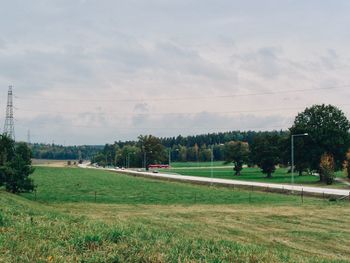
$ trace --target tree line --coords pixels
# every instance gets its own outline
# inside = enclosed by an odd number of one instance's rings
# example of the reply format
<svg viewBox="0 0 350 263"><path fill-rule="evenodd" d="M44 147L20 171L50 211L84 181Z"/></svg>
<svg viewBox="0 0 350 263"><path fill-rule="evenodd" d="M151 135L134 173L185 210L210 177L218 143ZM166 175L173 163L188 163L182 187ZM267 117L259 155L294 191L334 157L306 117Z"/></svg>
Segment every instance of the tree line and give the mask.
<svg viewBox="0 0 350 263"><path fill-rule="evenodd" d="M262 172L268 177L272 177L273 173L278 165L291 168L291 150L293 146L294 150L295 169L299 174L315 172L319 174L320 181L330 184L334 182L334 171L345 169L350 172L350 138L349 134L350 124L343 111L334 106L321 104L307 108L296 116L292 127L285 131L256 132L252 131L243 132L237 131L183 137L183 136L164 138L158 138L151 135L139 136L138 141L116 142L112 144L108 144L97 154L93 157L92 162L105 166L141 167L147 168L149 164L165 164L171 162L196 162L210 161L212 157L217 161L232 163L234 167L234 174L239 176L244 165L260 167ZM295 143L291 144L292 135Z"/></svg>
<svg viewBox="0 0 350 263"><path fill-rule="evenodd" d="M33 143L35 144L28 144L32 152L32 157L35 159L40 159L63 160L80 160L78 159L88 160L90 159L103 149L104 147L103 145L89 146L85 145L81 146L65 146L61 145L53 144Z"/></svg>

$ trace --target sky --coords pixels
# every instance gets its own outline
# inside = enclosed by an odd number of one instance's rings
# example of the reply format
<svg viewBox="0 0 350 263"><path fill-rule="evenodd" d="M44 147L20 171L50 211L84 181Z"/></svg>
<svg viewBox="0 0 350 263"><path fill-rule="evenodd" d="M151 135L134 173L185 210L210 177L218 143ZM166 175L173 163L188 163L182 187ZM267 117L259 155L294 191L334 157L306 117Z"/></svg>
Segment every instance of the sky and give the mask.
<svg viewBox="0 0 350 263"><path fill-rule="evenodd" d="M29 129L31 141L66 145L95 144L111 143L117 140L134 140L141 134L164 136L190 135L233 130L277 130L290 128L295 116L309 106L323 103L337 105L350 119L350 104L348 100L350 93L350 1L346 0L214 0L14 0L8 1L0 0L0 125L4 123L8 85L13 85L16 139L26 141Z"/></svg>

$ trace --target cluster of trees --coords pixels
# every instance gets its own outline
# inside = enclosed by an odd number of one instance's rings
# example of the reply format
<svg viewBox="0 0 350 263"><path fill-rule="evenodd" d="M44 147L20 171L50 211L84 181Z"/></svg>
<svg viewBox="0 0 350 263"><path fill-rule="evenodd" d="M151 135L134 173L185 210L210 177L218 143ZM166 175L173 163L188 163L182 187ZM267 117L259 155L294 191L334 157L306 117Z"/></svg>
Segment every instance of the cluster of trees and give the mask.
<svg viewBox="0 0 350 263"><path fill-rule="evenodd" d="M26 192L35 190L34 184L32 180L29 176L34 172L34 170L31 165L31 151L26 143L19 143L15 144L15 142L5 135L0 135L0 187L4 187L8 191L14 193Z"/></svg>
<svg viewBox="0 0 350 263"><path fill-rule="evenodd" d="M250 145L255 137L267 134L282 136L287 136L289 132L283 131L261 132L250 131L246 132L233 131L235 132L215 133L203 135L183 137L181 136L169 138L157 138L151 135L145 136L140 136L138 141L117 142L105 145L104 149L92 158L92 161L104 166L108 165L119 166L144 167L144 151L143 146L145 141L150 141L161 146L157 152L157 156L152 152L146 152L146 156L150 163L168 163L170 159L173 162L201 162L210 161L213 150L213 156L216 161L226 161L225 157L228 151L225 147L227 143L235 141L243 141Z"/></svg>
<svg viewBox="0 0 350 263"><path fill-rule="evenodd" d="M235 175L240 175L243 165L258 166L270 178L278 165L291 166L291 135L309 134L301 138L295 137L294 143L295 169L301 175L306 171L315 171L319 173L321 181L330 184L334 179L334 170L347 169L350 179L350 151L347 155L350 144L350 123L343 112L339 109L331 105L313 105L296 116L293 126L287 131L259 132L254 131L221 133L184 137L180 136L171 138L157 138L151 135L145 136L140 136L138 141L120 142L105 146L103 150L94 157L92 161L104 166L108 165L134 167L147 167L151 163L166 163L170 161L210 161L212 153L215 160L233 163Z"/></svg>
<svg viewBox="0 0 350 263"><path fill-rule="evenodd" d="M32 151L33 158L38 159L68 160L90 159L103 149L103 146L65 146L53 144L42 144L36 143L29 145Z"/></svg>

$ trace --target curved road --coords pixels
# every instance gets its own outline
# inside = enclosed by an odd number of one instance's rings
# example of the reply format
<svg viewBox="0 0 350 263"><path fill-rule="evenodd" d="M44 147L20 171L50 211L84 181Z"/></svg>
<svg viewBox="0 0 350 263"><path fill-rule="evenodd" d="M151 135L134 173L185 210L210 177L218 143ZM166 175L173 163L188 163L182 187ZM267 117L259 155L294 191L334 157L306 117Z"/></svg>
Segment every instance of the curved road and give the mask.
<svg viewBox="0 0 350 263"><path fill-rule="evenodd" d="M168 174L148 172L140 172L132 170L125 170L105 168L96 168L86 165L88 164L83 164L79 167L86 168L101 169L120 173L129 175L147 177L158 179L167 179L177 181L197 183L205 184L209 185L213 184L221 186L252 186L263 190L270 189L292 192L302 192L322 196L349 197L350 201L350 190L315 187L311 187L299 185L278 184L272 183L266 183L246 181L225 179L203 177L193 176L180 175L176 174Z"/></svg>

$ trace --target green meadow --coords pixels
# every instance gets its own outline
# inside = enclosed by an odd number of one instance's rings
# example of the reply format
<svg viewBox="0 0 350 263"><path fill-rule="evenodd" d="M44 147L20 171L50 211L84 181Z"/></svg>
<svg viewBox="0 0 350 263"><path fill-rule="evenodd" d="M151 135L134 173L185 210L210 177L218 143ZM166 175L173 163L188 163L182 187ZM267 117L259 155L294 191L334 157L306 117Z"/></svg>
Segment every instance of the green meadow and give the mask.
<svg viewBox="0 0 350 263"><path fill-rule="evenodd" d="M350 232L348 225L350 218L350 204L346 202L331 202L307 197L302 204L300 197L267 193L193 185L126 176L115 173L89 169L37 167L33 177L38 187L36 194L24 194L17 196L0 191L0 262L350 262Z"/></svg>
<svg viewBox="0 0 350 263"><path fill-rule="evenodd" d="M292 180L292 175L288 172L286 168L277 168L275 172L273 173L272 178L266 178L266 175L261 172L261 169L257 168L244 168L242 171L240 176L234 176L233 165L225 165L221 162L214 162L212 170L210 162L206 162L204 163L200 163L195 166L196 163L173 163L171 169L162 169L161 171L165 173L173 173L183 175L195 176L204 177L209 177L227 179L241 180L246 181L267 182L272 183L287 184L291 184ZM300 177L297 172L294 175L294 183L299 184L325 187L346 188L348 187L340 183L335 182L333 186L327 186L319 182L319 177L314 175L309 175L305 173ZM342 177L344 176L342 171L336 173L336 177Z"/></svg>

